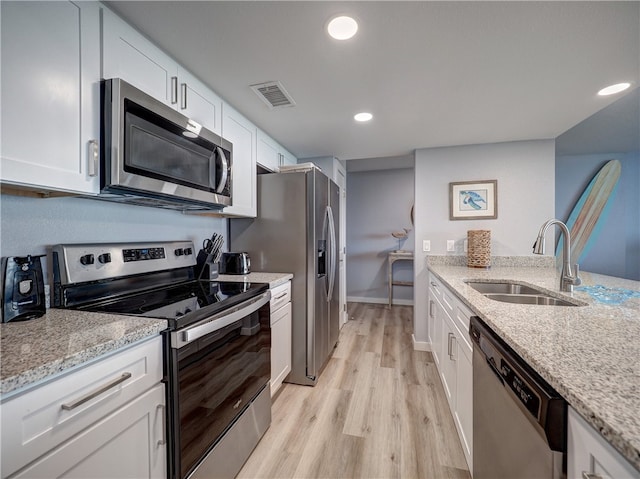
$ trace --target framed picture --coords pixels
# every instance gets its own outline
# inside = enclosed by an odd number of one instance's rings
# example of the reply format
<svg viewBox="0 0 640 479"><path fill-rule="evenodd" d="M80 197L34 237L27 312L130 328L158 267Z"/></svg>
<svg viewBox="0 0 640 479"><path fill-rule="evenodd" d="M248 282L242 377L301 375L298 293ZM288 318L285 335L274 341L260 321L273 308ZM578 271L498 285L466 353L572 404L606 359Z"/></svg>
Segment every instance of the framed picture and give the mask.
<svg viewBox="0 0 640 479"><path fill-rule="evenodd" d="M497 219L497 180L483 180L481 181L451 182L449 186L450 220L492 219Z"/></svg>

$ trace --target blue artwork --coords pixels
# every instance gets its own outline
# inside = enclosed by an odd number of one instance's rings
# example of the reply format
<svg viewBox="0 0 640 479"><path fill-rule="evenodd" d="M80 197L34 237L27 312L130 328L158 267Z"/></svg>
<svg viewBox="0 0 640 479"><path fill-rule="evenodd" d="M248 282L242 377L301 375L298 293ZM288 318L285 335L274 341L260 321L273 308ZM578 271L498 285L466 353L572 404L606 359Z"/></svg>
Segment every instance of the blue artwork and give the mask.
<svg viewBox="0 0 640 479"><path fill-rule="evenodd" d="M482 210L487 210L487 201L486 201L488 193L487 189L480 189L476 190L466 190L460 191L460 204L459 208L461 211Z"/></svg>

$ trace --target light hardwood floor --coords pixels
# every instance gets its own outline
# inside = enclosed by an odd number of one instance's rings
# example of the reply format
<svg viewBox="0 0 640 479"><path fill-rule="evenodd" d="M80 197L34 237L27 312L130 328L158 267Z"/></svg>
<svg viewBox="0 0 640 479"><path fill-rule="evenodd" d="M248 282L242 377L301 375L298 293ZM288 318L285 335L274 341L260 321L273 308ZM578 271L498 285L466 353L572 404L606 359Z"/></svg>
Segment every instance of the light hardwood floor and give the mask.
<svg viewBox="0 0 640 479"><path fill-rule="evenodd" d="M267 478L364 478L368 479L407 478L470 478L461 447L431 353L413 350L411 336L413 330L412 307L395 305L390 309L385 305L350 303L349 308L350 321L341 329L339 342L315 387L285 384L273 404L271 426L237 477L246 479Z"/></svg>

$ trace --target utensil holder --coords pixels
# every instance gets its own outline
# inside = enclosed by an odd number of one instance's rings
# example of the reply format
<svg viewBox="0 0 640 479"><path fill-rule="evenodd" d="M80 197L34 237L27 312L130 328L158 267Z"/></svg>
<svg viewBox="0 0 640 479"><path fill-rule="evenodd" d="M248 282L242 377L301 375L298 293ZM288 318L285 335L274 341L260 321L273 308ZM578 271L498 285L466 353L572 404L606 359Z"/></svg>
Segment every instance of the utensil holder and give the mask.
<svg viewBox="0 0 640 479"><path fill-rule="evenodd" d="M214 260L214 253L207 253L205 250L201 249L197 256L197 263L195 271L197 279L201 279L206 280L214 279L218 277L218 264Z"/></svg>
<svg viewBox="0 0 640 479"><path fill-rule="evenodd" d="M489 268L491 265L491 230L468 230L467 235L467 266L475 268Z"/></svg>

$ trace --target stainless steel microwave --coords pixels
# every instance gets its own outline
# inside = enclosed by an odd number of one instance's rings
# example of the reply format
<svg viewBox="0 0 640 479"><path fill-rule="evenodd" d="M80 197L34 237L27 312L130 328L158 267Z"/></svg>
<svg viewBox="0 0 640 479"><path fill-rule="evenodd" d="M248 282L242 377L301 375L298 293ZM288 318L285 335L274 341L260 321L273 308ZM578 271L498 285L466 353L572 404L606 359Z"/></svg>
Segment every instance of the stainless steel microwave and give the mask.
<svg viewBox="0 0 640 479"><path fill-rule="evenodd" d="M101 96L102 104L101 133L101 193L99 199L181 210L217 210L231 205L232 159L232 144L175 110L120 79L109 79L102 82Z"/></svg>

